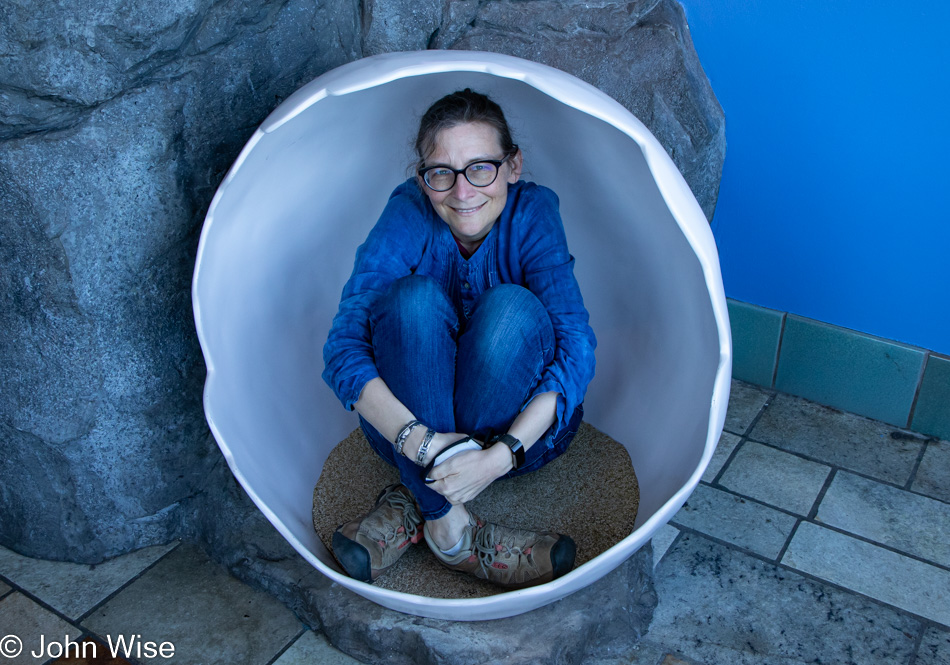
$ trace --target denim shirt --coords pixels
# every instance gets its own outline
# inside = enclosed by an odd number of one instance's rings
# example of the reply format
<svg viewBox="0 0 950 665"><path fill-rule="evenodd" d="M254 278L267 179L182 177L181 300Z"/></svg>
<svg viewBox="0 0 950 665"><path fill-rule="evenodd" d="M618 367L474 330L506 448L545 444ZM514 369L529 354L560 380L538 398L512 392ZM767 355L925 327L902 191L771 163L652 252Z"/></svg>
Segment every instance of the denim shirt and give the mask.
<svg viewBox="0 0 950 665"><path fill-rule="evenodd" d="M357 250L354 269L343 290L341 302L323 351L325 364L324 379L347 409L352 409L366 383L377 376L369 326L369 312L395 279L411 274L427 275L437 281L453 301L462 321L466 321L481 293L497 284L512 283L526 287L540 300L551 318L557 345L552 363L544 369L539 382L521 409L539 394L551 391L558 393L555 432L566 426L576 407L581 404L594 371L596 342L573 270L574 259L568 251L556 194L547 188L523 180L509 186L505 209L475 253L467 260L463 258L447 224L436 213L413 177L395 188L381 216L364 243Z"/></svg>

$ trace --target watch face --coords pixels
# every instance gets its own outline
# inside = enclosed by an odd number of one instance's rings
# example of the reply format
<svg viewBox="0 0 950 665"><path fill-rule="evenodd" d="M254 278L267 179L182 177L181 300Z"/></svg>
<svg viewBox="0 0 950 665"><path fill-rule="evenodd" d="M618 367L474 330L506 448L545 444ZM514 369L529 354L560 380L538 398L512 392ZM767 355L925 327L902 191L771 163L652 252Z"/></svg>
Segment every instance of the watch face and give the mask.
<svg viewBox="0 0 950 665"><path fill-rule="evenodd" d="M515 458L514 468L519 468L523 465L525 458L524 447L523 442L512 436L507 434L499 438L509 447Z"/></svg>

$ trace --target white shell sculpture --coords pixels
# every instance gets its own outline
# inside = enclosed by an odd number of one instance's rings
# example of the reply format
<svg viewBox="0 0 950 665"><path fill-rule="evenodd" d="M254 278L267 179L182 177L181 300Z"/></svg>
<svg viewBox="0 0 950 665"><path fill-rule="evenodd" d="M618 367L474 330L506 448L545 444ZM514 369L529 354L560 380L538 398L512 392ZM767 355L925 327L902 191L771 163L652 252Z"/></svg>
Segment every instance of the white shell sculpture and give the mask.
<svg viewBox="0 0 950 665"><path fill-rule="evenodd" d="M262 512L303 557L332 580L388 608L415 615L456 620L487 620L515 615L543 606L593 583L629 558L682 506L707 467L723 427L731 379L731 338L716 246L703 212L668 154L640 121L604 93L564 72L517 58L484 52L424 51L380 55L344 65L310 82L282 103L252 136L213 198L202 232L193 285L196 325L208 369L204 400L208 422L233 473ZM561 211L579 281L598 341L596 374L585 399L586 420L627 447L640 483L640 505L635 530L615 546L561 578L537 587L474 599L437 599L381 589L346 577L312 529L312 491L331 449L359 424L354 413L345 410L321 379L323 346L357 247L377 220L394 186L406 178L413 159L411 146L421 113L440 96L468 86L499 101L525 154L526 178L552 188L560 197Z"/></svg>

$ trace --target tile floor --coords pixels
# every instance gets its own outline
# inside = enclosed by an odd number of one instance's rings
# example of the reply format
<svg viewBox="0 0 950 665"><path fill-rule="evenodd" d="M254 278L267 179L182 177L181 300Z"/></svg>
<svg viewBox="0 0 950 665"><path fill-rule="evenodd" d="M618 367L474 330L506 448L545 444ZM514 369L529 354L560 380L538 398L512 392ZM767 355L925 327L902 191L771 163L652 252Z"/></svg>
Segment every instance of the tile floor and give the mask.
<svg viewBox="0 0 950 665"><path fill-rule="evenodd" d="M848 663L950 665L950 442L934 440L789 396L734 381L726 429L709 469L683 509L653 539L659 602L650 631L637 650L593 665L674 665ZM227 663L231 665L349 664L358 662L334 649L321 634L310 631L290 611L268 595L236 580L192 545L176 543L145 549L96 566L30 560L0 547L0 662L75 664L88 663ZM19 656L8 657L22 643Z"/></svg>

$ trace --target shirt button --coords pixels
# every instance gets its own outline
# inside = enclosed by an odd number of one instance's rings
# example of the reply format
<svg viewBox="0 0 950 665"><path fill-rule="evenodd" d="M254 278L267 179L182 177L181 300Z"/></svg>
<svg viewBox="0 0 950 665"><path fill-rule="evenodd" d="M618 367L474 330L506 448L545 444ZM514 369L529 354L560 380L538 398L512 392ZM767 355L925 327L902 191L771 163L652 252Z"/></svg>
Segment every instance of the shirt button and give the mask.
<svg viewBox="0 0 950 665"><path fill-rule="evenodd" d="M463 284L463 288L466 289L470 289L471 287L469 282L464 282Z"/></svg>

